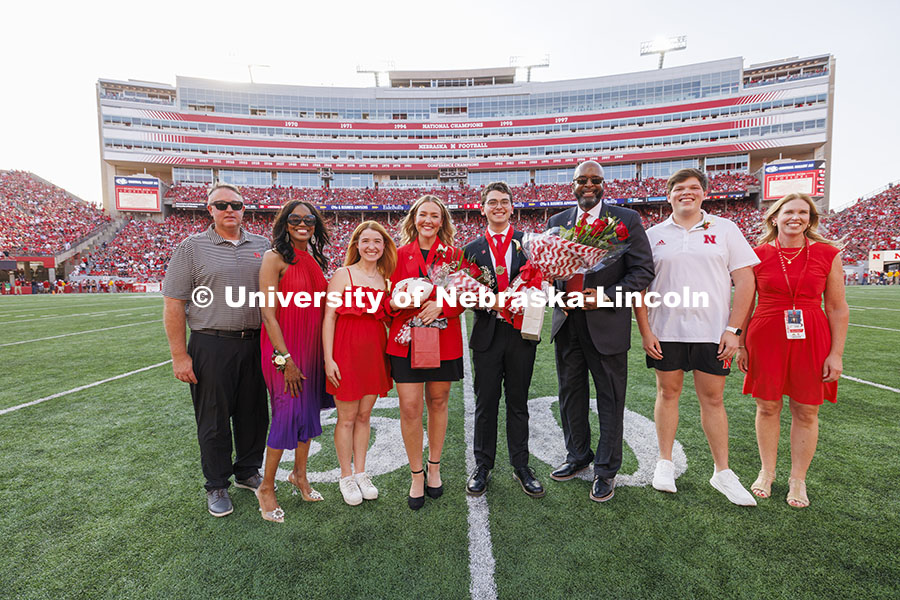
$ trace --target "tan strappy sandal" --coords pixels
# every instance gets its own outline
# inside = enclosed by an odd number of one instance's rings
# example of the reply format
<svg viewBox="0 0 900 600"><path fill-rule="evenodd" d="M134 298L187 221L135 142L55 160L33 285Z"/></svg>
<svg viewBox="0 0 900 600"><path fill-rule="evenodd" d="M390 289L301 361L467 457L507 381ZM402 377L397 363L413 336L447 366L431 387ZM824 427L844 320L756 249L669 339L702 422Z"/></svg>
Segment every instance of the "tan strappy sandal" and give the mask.
<svg viewBox="0 0 900 600"><path fill-rule="evenodd" d="M761 469L757 478L751 486L751 492L756 496L760 498L768 498L771 494L771 486L776 477L775 473L770 473L762 469Z"/></svg>
<svg viewBox="0 0 900 600"><path fill-rule="evenodd" d="M807 495L805 480L801 479L791 478L789 480L789 491L786 500L789 505L796 508L804 508L809 506L810 502Z"/></svg>

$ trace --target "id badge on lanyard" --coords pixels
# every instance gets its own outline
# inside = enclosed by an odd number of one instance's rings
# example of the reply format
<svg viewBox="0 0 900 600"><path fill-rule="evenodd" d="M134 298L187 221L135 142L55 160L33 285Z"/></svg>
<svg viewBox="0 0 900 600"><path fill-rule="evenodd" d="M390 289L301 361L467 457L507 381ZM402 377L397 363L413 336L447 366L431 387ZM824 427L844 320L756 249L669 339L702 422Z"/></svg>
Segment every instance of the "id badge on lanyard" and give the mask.
<svg viewBox="0 0 900 600"><path fill-rule="evenodd" d="M786 332L787 339L806 339L805 328L802 309L790 309L784 311Z"/></svg>
<svg viewBox="0 0 900 600"><path fill-rule="evenodd" d="M792 309L785 310L784 314L786 333L786 338L789 340L806 339L805 328L802 308L797 310L795 306L797 293L804 274L809 263L809 245L807 240L805 240L806 259L803 270L797 283L797 289L792 289L782 255L780 245L776 238L776 248L789 292L792 300Z"/></svg>

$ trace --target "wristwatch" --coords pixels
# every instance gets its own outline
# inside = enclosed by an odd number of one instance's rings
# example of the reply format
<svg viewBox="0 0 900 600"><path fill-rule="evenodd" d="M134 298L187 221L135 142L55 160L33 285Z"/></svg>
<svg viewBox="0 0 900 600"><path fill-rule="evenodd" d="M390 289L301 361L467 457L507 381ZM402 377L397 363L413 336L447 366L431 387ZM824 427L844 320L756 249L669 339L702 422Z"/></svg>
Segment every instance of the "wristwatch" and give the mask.
<svg viewBox="0 0 900 600"><path fill-rule="evenodd" d="M739 328L728 326L726 326L725 330L734 334L738 336L740 336L742 332L743 331Z"/></svg>

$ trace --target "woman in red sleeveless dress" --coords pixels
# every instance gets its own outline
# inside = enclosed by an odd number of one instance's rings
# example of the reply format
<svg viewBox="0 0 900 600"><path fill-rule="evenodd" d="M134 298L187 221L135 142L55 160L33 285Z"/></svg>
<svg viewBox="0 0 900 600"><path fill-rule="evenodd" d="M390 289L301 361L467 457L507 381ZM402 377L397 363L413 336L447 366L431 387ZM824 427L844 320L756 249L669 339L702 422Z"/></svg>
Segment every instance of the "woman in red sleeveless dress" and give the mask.
<svg viewBox="0 0 900 600"><path fill-rule="evenodd" d="M343 267L335 272L328 286L328 292L344 293L344 304L338 308L326 307L322 335L325 358L326 390L336 398L338 418L333 438L341 470L340 489L346 504L355 505L378 498L378 491L365 471L365 462L370 436L370 415L376 401L393 387L386 353L387 337L385 321L389 320L387 275L393 271L397 258L395 244L384 228L376 221L365 221L358 226L351 236Z"/></svg>
<svg viewBox="0 0 900 600"><path fill-rule="evenodd" d="M814 202L806 194L791 194L774 203L766 213L761 244L755 250L761 261L754 269L758 296L757 304L744 331L738 366L745 375L743 393L752 395L757 401L756 429L762 468L750 491L761 498L769 497L775 474L783 395L789 396L791 413L791 470L787 500L791 506L801 508L810 505L804 480L815 451L818 435L818 409L825 399L836 403L837 381L842 371L842 357L847 329L849 310L844 295L843 270L837 244L818 234L818 215Z"/></svg>

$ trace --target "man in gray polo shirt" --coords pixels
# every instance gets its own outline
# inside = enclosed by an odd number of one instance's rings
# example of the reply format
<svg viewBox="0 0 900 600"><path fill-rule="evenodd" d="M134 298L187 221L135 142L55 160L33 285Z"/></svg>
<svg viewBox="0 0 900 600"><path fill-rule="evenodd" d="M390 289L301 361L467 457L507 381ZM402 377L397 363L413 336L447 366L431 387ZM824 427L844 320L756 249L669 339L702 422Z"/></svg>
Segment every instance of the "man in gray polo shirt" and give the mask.
<svg viewBox="0 0 900 600"><path fill-rule="evenodd" d="M227 492L230 476L235 475L235 485L255 491L261 481L259 473L265 446L268 423L267 395L262 372L259 340L261 320L258 308L229 307L226 302L226 287L232 287L232 297L238 297L237 288L243 286L248 294L258 291L258 277L263 255L271 245L266 238L246 232L241 226L244 207L239 190L232 185L217 183L209 189L207 208L214 222L206 231L189 236L178 245L168 265L163 285L165 326L176 378L189 384L194 407L209 513L218 517L230 514L234 508ZM185 344L185 324L191 329L190 342ZM232 425L235 451L232 463Z"/></svg>

